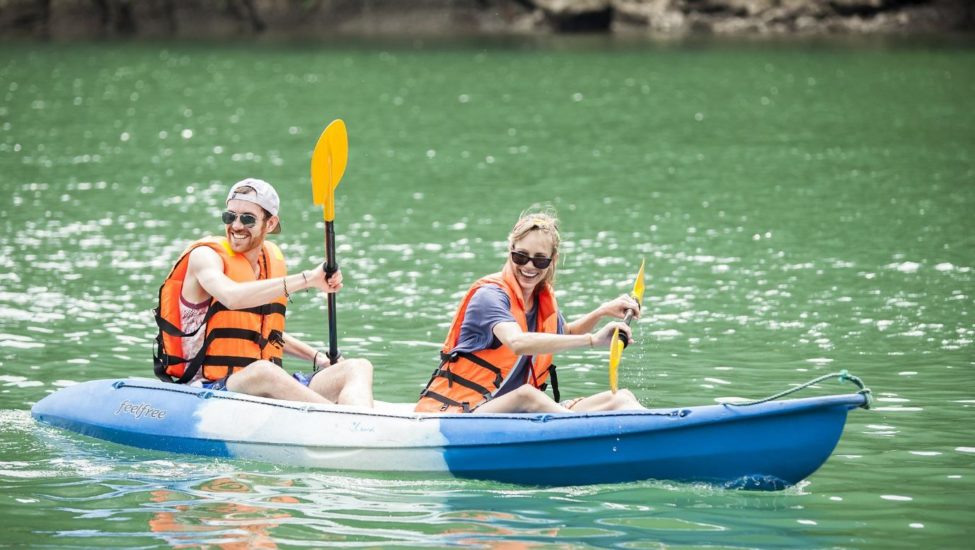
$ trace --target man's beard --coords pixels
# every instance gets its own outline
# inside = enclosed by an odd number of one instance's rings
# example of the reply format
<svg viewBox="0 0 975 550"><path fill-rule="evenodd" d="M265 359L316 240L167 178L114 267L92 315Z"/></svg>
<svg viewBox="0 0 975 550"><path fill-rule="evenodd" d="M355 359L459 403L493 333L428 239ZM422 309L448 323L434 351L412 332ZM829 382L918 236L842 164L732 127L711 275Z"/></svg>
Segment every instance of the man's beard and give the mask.
<svg viewBox="0 0 975 550"><path fill-rule="evenodd" d="M246 231L248 238L242 243L233 237L233 230L228 226L226 232L226 236L230 244L231 248L235 253L242 254L258 248L262 245L266 233L262 231L255 235L250 231Z"/></svg>

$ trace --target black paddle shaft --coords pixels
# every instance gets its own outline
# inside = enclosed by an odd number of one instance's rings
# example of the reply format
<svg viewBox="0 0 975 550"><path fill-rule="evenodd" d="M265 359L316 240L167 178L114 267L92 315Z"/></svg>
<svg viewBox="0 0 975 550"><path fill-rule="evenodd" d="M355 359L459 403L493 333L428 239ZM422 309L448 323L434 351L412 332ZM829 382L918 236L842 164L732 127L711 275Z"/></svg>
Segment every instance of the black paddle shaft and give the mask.
<svg viewBox="0 0 975 550"><path fill-rule="evenodd" d="M634 311L629 309L628 309L623 320L628 326L629 326L634 315ZM619 337L625 348L629 345L629 337L624 332L620 331Z"/></svg>
<svg viewBox="0 0 975 550"><path fill-rule="evenodd" d="M328 318L329 336L329 349L327 354L330 364L335 364L338 360L340 354L338 350L337 337L337 315L336 296L334 292L327 295L328 305L327 314ZM335 235L333 222L326 221L326 261L324 269L327 279L339 270L335 257Z"/></svg>

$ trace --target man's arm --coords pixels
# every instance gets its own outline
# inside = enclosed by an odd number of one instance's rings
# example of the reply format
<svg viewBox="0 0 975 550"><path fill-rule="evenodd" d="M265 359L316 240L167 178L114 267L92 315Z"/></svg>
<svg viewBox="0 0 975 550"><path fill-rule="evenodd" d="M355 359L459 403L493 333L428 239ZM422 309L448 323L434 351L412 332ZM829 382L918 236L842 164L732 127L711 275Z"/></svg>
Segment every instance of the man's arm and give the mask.
<svg viewBox="0 0 975 550"><path fill-rule="evenodd" d="M223 273L223 261L217 253L208 247L199 247L190 252L186 281L190 287L194 284L228 308L234 310L242 309L264 305L285 295L285 289L290 293L309 288L315 287L327 292L337 292L341 287L342 273L336 273L330 280L326 281L324 272L320 266L311 270L288 276L247 282L236 282ZM187 296L191 301L193 296Z"/></svg>
<svg viewBox="0 0 975 550"><path fill-rule="evenodd" d="M329 366L329 361L327 356L324 351L319 350L295 337L285 333L284 336L284 345L283 352L290 356L305 360L312 364L314 369L323 368Z"/></svg>

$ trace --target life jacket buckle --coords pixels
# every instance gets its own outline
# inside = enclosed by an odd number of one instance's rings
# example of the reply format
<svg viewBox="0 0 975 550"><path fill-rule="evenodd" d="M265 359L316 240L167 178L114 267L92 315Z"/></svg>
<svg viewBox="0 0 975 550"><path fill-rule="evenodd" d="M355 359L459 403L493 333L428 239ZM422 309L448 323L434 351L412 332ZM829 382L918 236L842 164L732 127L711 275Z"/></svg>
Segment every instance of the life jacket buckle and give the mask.
<svg viewBox="0 0 975 550"><path fill-rule="evenodd" d="M279 348L283 348L285 344L283 333L277 330L271 330L268 336L268 342L275 346Z"/></svg>

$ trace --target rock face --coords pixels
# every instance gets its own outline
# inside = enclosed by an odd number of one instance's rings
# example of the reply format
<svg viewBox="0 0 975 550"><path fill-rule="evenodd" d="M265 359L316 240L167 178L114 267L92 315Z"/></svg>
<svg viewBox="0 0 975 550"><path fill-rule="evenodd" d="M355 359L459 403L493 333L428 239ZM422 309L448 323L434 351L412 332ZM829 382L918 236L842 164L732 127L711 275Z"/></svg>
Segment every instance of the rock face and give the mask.
<svg viewBox="0 0 975 550"><path fill-rule="evenodd" d="M140 37L221 38L267 36L306 38L329 36L363 36L470 35L589 32L664 35L699 33L722 34L920 33L951 31L969 33L975 28L975 2L968 0L0 0L0 38L37 38L78 39L133 36Z"/></svg>

